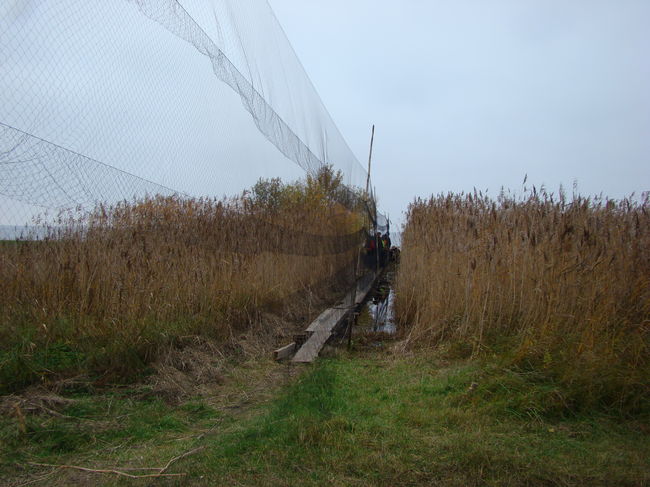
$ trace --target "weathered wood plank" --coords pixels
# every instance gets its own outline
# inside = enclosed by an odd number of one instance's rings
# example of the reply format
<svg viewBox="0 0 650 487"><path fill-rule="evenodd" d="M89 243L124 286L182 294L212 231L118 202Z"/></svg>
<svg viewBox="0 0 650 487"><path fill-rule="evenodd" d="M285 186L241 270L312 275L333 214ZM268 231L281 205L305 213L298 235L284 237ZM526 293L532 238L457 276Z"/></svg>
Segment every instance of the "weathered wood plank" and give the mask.
<svg viewBox="0 0 650 487"><path fill-rule="evenodd" d="M315 330L295 355L291 361L305 363L311 362L316 359L320 351L331 335L333 330L348 312L348 309L335 309L333 313L330 316L330 320L319 328Z"/></svg>
<svg viewBox="0 0 650 487"><path fill-rule="evenodd" d="M370 275L370 279L366 279L366 282L359 282L358 285L356 294L355 305L361 304L371 290L376 280L375 276Z"/></svg>
<svg viewBox="0 0 650 487"><path fill-rule="evenodd" d="M291 357L295 351L297 343L293 342L289 344L274 351L274 359L280 361L278 360L283 360L287 359Z"/></svg>
<svg viewBox="0 0 650 487"><path fill-rule="evenodd" d="M357 283L357 288L348 293L342 302L331 308L324 310L309 326L306 331L309 335L306 341L298 350L292 360L293 362L308 363L316 359L320 351L331 335L333 331L356 306L363 302L375 283L376 278L375 274L371 274Z"/></svg>
<svg viewBox="0 0 650 487"><path fill-rule="evenodd" d="M328 320L333 311L333 308L328 308L321 313L309 326L306 330L307 333L313 332L324 323Z"/></svg>

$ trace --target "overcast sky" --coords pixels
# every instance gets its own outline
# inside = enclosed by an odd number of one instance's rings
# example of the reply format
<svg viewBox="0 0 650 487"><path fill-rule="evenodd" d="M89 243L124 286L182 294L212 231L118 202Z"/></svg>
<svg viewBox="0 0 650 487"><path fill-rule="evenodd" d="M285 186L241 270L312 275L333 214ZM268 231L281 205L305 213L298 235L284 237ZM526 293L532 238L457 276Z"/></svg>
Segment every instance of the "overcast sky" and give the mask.
<svg viewBox="0 0 650 487"><path fill-rule="evenodd" d="M561 183L570 191L575 180L582 195L600 194L617 198L650 190L650 0L392 0L268 0L278 20L338 128L361 164L366 166L371 124L376 125L372 175L382 209L398 224L412 199L450 191L483 190L496 197L502 186L521 193L525 174L529 183L557 192ZM158 2L7 0L0 2L0 113L0 170L0 194L43 206L81 203L73 191L90 200L109 193L119 199L132 197L131 190L114 191L109 184L122 177L97 176L107 165L194 196L234 194L263 177L297 178L304 172L273 146L281 147L288 156L307 153L279 125L280 118L316 157L344 168L349 184L363 185L366 178L322 107L263 0L179 0L184 9L157 10ZM0 223L22 219L0 196ZM252 84L232 80L229 62ZM52 143L67 153L53 158ZM65 189L57 200L56 185ZM263 101L249 95L258 92Z"/></svg>
<svg viewBox="0 0 650 487"><path fill-rule="evenodd" d="M475 0L402 0L398 2L382 0L268 0L326 106L359 160L366 163L371 124L376 124L372 175L383 207L395 221L414 197L450 191L469 191L475 187L496 196L501 186L520 191L525 173L529 183L556 191L561 183L570 190L576 179L580 193L618 197L650 190L650 2L646 0L497 1Z"/></svg>

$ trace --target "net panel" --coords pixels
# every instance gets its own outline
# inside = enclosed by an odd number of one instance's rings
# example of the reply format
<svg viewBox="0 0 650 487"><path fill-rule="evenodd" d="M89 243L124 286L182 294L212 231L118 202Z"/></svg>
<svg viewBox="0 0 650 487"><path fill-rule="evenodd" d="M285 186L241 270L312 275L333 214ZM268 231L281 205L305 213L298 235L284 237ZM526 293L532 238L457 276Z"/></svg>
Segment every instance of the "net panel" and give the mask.
<svg viewBox="0 0 650 487"><path fill-rule="evenodd" d="M298 178L305 172L313 175L326 163L342 171L347 187L363 187L367 174L345 142L310 81L266 1L132 0L81 1L63 0L56 2L9 0L0 7L0 157L0 225L24 225L45 209L86 208L100 202L111 202L151 195L179 194L193 196L234 194L253 184L260 177Z"/></svg>

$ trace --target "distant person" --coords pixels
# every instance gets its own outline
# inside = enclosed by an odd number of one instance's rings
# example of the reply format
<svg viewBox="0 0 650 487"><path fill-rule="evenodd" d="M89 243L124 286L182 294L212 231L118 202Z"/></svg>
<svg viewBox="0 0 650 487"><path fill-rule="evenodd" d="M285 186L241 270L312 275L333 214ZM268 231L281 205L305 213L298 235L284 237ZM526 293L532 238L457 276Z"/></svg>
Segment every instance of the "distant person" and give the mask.
<svg viewBox="0 0 650 487"><path fill-rule="evenodd" d="M390 249L390 261L392 262L399 263L400 254L400 250L399 247L395 246Z"/></svg>
<svg viewBox="0 0 650 487"><path fill-rule="evenodd" d="M376 249L376 245L375 238L374 238L370 235L368 235L366 239L365 249L367 255L374 254L374 253Z"/></svg>
<svg viewBox="0 0 650 487"><path fill-rule="evenodd" d="M389 253L389 248L387 238L387 234L382 236L378 231L377 236L379 252L379 263L382 267L387 265Z"/></svg>
<svg viewBox="0 0 650 487"><path fill-rule="evenodd" d="M390 237L388 233L386 233L382 238L384 244L384 248L388 250L392 249L391 248L391 241Z"/></svg>
<svg viewBox="0 0 650 487"><path fill-rule="evenodd" d="M375 237L376 246L378 255L378 262L381 263L381 261L383 250L383 243L380 232L376 232Z"/></svg>

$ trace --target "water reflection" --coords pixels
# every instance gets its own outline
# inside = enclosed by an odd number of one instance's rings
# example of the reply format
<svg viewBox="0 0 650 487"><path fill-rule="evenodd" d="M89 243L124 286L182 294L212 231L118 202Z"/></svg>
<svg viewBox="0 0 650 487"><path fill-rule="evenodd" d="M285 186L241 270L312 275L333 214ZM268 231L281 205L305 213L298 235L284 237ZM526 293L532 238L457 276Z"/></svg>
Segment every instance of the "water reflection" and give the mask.
<svg viewBox="0 0 650 487"><path fill-rule="evenodd" d="M396 326L393 319L393 309L394 293L388 281L382 281L368 304L368 307L372 321L372 330L375 332L382 332L392 334L396 333Z"/></svg>

